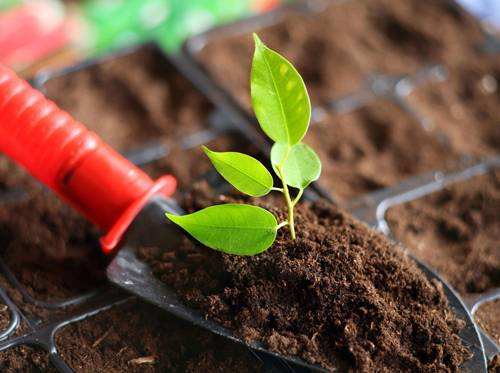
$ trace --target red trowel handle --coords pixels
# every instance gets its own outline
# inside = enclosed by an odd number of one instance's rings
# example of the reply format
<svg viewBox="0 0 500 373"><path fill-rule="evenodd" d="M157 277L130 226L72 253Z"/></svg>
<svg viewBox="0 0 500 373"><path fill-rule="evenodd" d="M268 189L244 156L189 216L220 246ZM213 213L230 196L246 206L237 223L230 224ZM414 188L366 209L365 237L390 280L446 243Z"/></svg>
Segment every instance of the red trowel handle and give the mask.
<svg viewBox="0 0 500 373"><path fill-rule="evenodd" d="M176 180L171 176L167 175L154 182L142 171L116 152L95 134L91 132L39 92L30 87L28 83L18 77L10 70L0 65L0 152L4 153L27 169L32 175L85 215L91 221L107 233L100 241L106 254L114 249L131 222L153 194L160 193L168 197L175 191Z"/></svg>

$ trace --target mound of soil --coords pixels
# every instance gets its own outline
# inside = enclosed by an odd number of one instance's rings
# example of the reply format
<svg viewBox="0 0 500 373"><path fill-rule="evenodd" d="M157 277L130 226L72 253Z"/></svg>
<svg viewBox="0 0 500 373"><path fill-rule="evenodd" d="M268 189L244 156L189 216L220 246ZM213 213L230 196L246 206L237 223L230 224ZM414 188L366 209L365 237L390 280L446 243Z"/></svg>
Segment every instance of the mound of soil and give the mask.
<svg viewBox="0 0 500 373"><path fill-rule="evenodd" d="M18 347L10 348L0 352L0 370L7 373L28 372L41 372L54 373L58 372L49 362L48 354L41 350L26 346L20 346Z"/></svg>
<svg viewBox="0 0 500 373"><path fill-rule="evenodd" d="M60 300L95 288L105 282L104 272L106 261L100 250L97 231L82 217L47 191L33 188L28 191L27 196L16 201L3 202L0 209L0 254L3 260L32 296L39 300Z"/></svg>
<svg viewBox="0 0 500 373"><path fill-rule="evenodd" d="M187 238L181 247L141 248L139 255L150 263L156 275L179 293L188 305L200 309L206 316L233 330L247 340L260 340L271 350L287 355L294 355L327 368L346 364L348 368L358 371L387 371L410 370L416 371L455 370L468 358L469 352L462 344L457 333L463 326L463 321L456 318L448 307L439 283L428 281L415 265L383 236L355 220L335 206L320 201L312 204L304 202L297 210L298 239L291 242L285 228L279 231L277 241L268 251L253 257L241 257L228 255L202 247L195 246ZM197 191L184 202L190 212L214 202ZM262 204L283 220L285 216L283 206L269 205ZM215 203L234 202L232 198L220 197Z"/></svg>
<svg viewBox="0 0 500 373"><path fill-rule="evenodd" d="M500 299L496 299L498 300L491 301L484 304L479 307L474 316L476 321L481 327L492 339L496 344L500 346Z"/></svg>
<svg viewBox="0 0 500 373"><path fill-rule="evenodd" d="M390 102L378 100L374 103L349 113L340 115L327 115L322 121L312 124L304 140L316 150L322 162L322 176L319 182L335 199L341 201L394 184L407 177L436 169L446 169L457 156L446 144L439 141L431 134L425 131L415 119Z"/></svg>
<svg viewBox="0 0 500 373"><path fill-rule="evenodd" d="M162 55L150 48L145 47L135 52L108 60L49 80L46 85L47 95L61 107L101 136L106 141L120 151L142 148L152 141L163 141L168 149L167 156L144 166L145 170L155 177L167 173L171 173L178 178L180 189L187 186L213 167L201 150L200 145L204 144L218 150L236 150L254 154L258 151L236 133L226 132L217 137L209 136L207 140L200 143L187 144L188 137L205 138L202 131L212 128L208 118L214 108L203 95L198 91L166 61ZM213 123L221 126L225 123Z"/></svg>
<svg viewBox="0 0 500 373"><path fill-rule="evenodd" d="M250 109L249 77L253 47L252 31L258 32L264 42L290 59L302 74L314 102L318 104L338 97L359 87L365 75L375 72L390 74L412 73L431 61L458 64L477 54L475 46L482 44L483 36L480 26L474 18L454 5L452 1L414 0L404 1L390 0L336 2L317 15L289 15L273 26L252 29L238 27L231 33L220 34L204 47L197 58L222 87L226 87L245 108Z"/></svg>
<svg viewBox="0 0 500 373"><path fill-rule="evenodd" d="M69 325L56 334L57 349L64 360L77 372L178 372L254 372L262 369L257 362L244 347L237 345L171 316L166 312L155 307L136 301L131 301L124 305L113 308L81 322Z"/></svg>
<svg viewBox="0 0 500 373"><path fill-rule="evenodd" d="M449 68L448 79L444 82L425 85L410 95L409 99L416 109L428 118L434 126L444 132L454 145L455 148L465 153L476 155L487 155L500 152L500 132L499 128L500 108L500 64L498 58L484 59L470 61L466 64Z"/></svg>
<svg viewBox="0 0 500 373"><path fill-rule="evenodd" d="M479 293L492 288L500 286L500 252L498 245L500 238L500 170L495 170L486 175L448 186L443 190L420 199L389 209L386 218L396 239L404 243L417 257L434 268L456 289L462 294L471 293Z"/></svg>

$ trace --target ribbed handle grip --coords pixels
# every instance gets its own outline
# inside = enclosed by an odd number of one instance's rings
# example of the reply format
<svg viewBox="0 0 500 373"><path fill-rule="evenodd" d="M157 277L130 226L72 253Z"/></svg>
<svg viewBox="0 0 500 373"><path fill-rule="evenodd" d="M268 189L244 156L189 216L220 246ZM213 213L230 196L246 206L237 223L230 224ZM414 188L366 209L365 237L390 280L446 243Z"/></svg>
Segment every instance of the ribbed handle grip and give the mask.
<svg viewBox="0 0 500 373"><path fill-rule="evenodd" d="M81 124L72 119L67 113L61 110L52 102L48 100L39 92L31 88L27 82L17 78L13 72L0 66L0 150L24 166L39 180L51 188L59 189L59 181L64 177L67 169L72 169L76 163L87 155L97 149L99 140Z"/></svg>
<svg viewBox="0 0 500 373"><path fill-rule="evenodd" d="M103 243L107 252L114 247L127 227L151 194L159 192L170 196L175 189L175 179L170 176L163 177L155 183L141 170L127 160L102 141L99 137L54 104L7 68L0 65L0 151L6 154L27 169L33 176L46 185L84 214L93 222L109 233Z"/></svg>

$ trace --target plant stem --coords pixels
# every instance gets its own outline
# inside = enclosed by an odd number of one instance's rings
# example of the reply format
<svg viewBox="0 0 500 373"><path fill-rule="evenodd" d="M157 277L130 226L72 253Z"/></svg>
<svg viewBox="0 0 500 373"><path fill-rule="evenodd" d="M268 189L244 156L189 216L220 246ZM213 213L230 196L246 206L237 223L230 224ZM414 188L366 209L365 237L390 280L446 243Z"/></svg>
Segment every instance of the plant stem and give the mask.
<svg viewBox="0 0 500 373"><path fill-rule="evenodd" d="M283 193L283 188L273 187L270 189L273 191L277 191Z"/></svg>
<svg viewBox="0 0 500 373"><path fill-rule="evenodd" d="M294 207L298 202L303 194L304 190L305 189L300 189L292 203Z"/></svg>
<svg viewBox="0 0 500 373"><path fill-rule="evenodd" d="M294 225L294 205L291 199L288 187L284 179L282 172L281 167L277 167L278 173L283 185L283 194L284 194L287 205L288 211L288 223L292 240L295 240L296 238L295 230Z"/></svg>
<svg viewBox="0 0 500 373"><path fill-rule="evenodd" d="M277 227L277 229L279 229L283 227L284 226L288 225L288 221L284 221L280 223Z"/></svg>

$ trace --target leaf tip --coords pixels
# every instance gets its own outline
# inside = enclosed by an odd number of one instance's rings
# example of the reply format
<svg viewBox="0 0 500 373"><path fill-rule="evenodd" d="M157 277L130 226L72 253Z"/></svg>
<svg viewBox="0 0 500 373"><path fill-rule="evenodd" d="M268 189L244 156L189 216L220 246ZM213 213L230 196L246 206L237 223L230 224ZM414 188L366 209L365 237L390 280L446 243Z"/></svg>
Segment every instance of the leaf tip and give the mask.
<svg viewBox="0 0 500 373"><path fill-rule="evenodd" d="M257 33L254 32L253 34L253 38L255 43L255 47L257 48L263 46L263 43L259 37Z"/></svg>

